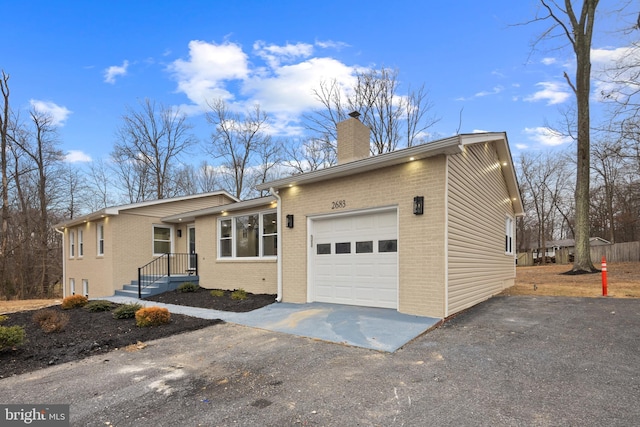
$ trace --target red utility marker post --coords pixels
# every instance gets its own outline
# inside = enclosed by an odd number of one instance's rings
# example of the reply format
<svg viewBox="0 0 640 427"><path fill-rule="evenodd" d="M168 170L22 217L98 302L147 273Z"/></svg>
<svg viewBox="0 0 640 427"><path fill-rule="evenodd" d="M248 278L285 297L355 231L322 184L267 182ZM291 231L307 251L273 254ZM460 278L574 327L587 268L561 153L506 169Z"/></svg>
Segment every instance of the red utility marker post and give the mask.
<svg viewBox="0 0 640 427"><path fill-rule="evenodd" d="M607 268L606 259L604 255L602 258L602 271L601 269L602 275L602 295L604 296L608 296L607 293Z"/></svg>

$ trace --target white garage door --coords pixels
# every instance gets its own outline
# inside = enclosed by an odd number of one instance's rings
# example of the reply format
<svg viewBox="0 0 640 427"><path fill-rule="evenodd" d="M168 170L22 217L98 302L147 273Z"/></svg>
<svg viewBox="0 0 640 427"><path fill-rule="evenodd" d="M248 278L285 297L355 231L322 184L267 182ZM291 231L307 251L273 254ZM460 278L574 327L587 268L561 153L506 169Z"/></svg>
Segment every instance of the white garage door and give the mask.
<svg viewBox="0 0 640 427"><path fill-rule="evenodd" d="M393 210L313 220L310 227L312 246L310 277L310 299L313 301L388 308L397 308L397 212Z"/></svg>

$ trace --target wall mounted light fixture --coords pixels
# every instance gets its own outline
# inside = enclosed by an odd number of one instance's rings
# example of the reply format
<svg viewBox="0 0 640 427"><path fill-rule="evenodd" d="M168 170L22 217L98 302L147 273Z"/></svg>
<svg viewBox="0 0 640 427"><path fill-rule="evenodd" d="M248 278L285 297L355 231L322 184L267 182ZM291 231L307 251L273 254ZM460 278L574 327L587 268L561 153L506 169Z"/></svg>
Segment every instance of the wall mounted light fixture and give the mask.
<svg viewBox="0 0 640 427"><path fill-rule="evenodd" d="M287 228L293 228L294 226L294 215L292 214L287 214L286 217L286 224Z"/></svg>
<svg viewBox="0 0 640 427"><path fill-rule="evenodd" d="M424 197L422 196L415 196L413 200L413 211L414 215L422 215L424 212Z"/></svg>

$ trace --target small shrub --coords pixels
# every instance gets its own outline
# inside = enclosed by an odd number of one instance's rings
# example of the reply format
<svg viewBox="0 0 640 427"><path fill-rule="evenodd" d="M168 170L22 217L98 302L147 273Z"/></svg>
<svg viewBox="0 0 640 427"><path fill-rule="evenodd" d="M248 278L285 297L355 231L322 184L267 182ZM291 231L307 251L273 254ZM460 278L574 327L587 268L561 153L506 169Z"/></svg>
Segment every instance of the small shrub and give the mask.
<svg viewBox="0 0 640 427"><path fill-rule="evenodd" d="M191 282L185 282L178 286L177 290L184 293L189 292L196 292L199 288L199 286Z"/></svg>
<svg viewBox="0 0 640 427"><path fill-rule="evenodd" d="M116 319L130 319L135 317L135 313L142 308L142 305L138 303L128 303L120 306L113 310L113 317Z"/></svg>
<svg viewBox="0 0 640 427"><path fill-rule="evenodd" d="M170 314L168 309L154 306L152 307L142 308L135 313L136 322L137 326L142 327L153 326L157 326L170 323Z"/></svg>
<svg viewBox="0 0 640 427"><path fill-rule="evenodd" d="M109 311L113 308L113 304L109 301L103 300L95 300L88 302L83 308L90 312L102 312Z"/></svg>
<svg viewBox="0 0 640 427"><path fill-rule="evenodd" d="M25 334L24 328L20 326L12 326L8 327L4 326L0 326L0 351L20 345L24 342Z"/></svg>
<svg viewBox="0 0 640 427"><path fill-rule="evenodd" d="M247 292L243 289L236 289L238 290L234 290L231 294L231 298L235 300L243 300L247 298Z"/></svg>
<svg viewBox="0 0 640 427"><path fill-rule="evenodd" d="M8 320L8 316L4 315L0 315L0 324L1 324L7 320Z"/></svg>
<svg viewBox="0 0 640 427"><path fill-rule="evenodd" d="M70 309L85 306L88 302L88 298L82 295L77 294L75 295L68 296L64 298L61 305L62 309Z"/></svg>
<svg viewBox="0 0 640 427"><path fill-rule="evenodd" d="M69 314L52 309L42 310L36 311L32 317L33 322L40 326L40 327L45 333L60 332L64 330L69 321Z"/></svg>
<svg viewBox="0 0 640 427"><path fill-rule="evenodd" d="M210 293L212 297L217 297L215 298L223 297L225 293L224 290L216 289L212 290L211 289Z"/></svg>

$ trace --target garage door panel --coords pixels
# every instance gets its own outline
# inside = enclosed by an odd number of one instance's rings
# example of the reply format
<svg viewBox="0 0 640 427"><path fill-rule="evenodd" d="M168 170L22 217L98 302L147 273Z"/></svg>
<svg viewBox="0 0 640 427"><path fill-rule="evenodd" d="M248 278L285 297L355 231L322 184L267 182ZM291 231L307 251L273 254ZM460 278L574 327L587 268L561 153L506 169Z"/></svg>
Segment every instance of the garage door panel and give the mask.
<svg viewBox="0 0 640 427"><path fill-rule="evenodd" d="M397 308L397 252L379 252L379 241L397 240L397 212L391 211L358 214L353 216L314 220L311 229L316 246L311 253L313 266L310 270L310 297L314 301L391 308ZM318 254L317 247L323 245L321 249ZM330 245L331 251L325 250Z"/></svg>

